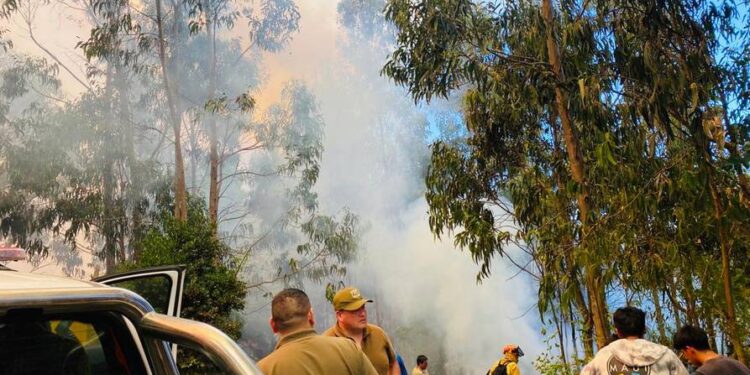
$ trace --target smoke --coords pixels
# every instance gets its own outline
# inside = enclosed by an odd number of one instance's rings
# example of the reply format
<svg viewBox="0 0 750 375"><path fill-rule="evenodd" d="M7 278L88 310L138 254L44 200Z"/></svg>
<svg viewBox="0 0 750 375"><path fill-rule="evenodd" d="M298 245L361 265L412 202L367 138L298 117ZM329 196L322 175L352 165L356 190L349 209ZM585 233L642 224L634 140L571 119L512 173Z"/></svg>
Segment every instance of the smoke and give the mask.
<svg viewBox="0 0 750 375"><path fill-rule="evenodd" d="M501 348L506 343L518 343L527 354L519 363L524 375L535 373L530 362L546 349L541 338L534 283L507 262L497 258L490 277L479 286L474 281L478 269L468 254L457 251L450 238L435 239L429 230L424 197L424 173L429 161L429 141L440 136L441 125L435 118L455 110L455 103L447 102L416 106L408 95L379 74L387 53L387 42L354 34L338 23L337 0L298 0L301 16L300 30L285 50L262 56L264 82L256 94L258 114L280 100L282 87L291 80L303 80L315 95L326 126L321 174L316 189L323 214L335 214L343 207L348 207L361 218L364 229L359 257L355 264L350 265L346 283L355 285L376 301L369 308L371 322L383 325L411 369L418 353L430 357L431 374L482 374L502 355ZM89 27L76 17L66 17L59 14L74 11L59 5L40 10L34 33L44 44L52 47L71 66L82 66L79 53L71 46L88 36ZM244 346L258 353L273 347L267 320L269 313L268 296L252 295L245 315L247 328ZM321 285L309 283L305 288L313 301L320 332L333 322L333 314ZM24 31L26 25L17 22L11 27L17 52L38 51ZM62 74L64 93L76 95L82 88L67 75ZM79 273L83 261L76 259L71 273ZM523 258L518 249L510 249L510 255L517 259ZM458 117L447 115L449 123ZM86 71L75 71L83 78ZM364 3L379 4L374 0Z"/></svg>
<svg viewBox="0 0 750 375"><path fill-rule="evenodd" d="M409 96L378 73L386 58L383 48L352 36L337 21L337 1L304 0L299 2L302 18L299 33L284 53L267 58L266 65L273 80L304 79L315 94L326 124L325 150L317 189L322 209L336 210L344 205L359 215L366 227L358 261L350 267L346 282L358 286L364 293L377 301L369 307L370 320L384 326L411 369L417 354L426 354L431 360L433 374L483 373L502 355L501 348L506 343L518 343L527 354L520 363L523 374L535 373L530 362L545 349L541 335L534 286L528 278L518 274L518 269L501 259L494 263L492 276L479 285L474 282L478 269L468 254L457 251L448 237L437 241L429 231L423 176L428 160L428 140L436 125L429 120L430 114L450 108L452 103L415 107ZM332 322L330 307L316 300L319 331ZM522 257L518 249L510 249L513 259ZM311 299L323 299L323 294L311 292Z"/></svg>

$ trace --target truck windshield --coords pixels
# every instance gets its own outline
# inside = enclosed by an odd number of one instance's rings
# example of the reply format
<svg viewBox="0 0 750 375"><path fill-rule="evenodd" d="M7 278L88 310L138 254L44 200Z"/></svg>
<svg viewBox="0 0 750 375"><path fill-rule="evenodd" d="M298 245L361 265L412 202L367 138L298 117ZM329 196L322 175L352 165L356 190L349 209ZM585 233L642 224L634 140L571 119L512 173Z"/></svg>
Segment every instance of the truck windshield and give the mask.
<svg viewBox="0 0 750 375"><path fill-rule="evenodd" d="M67 316L42 317L32 313L23 314L19 313L0 318L0 373L8 375L45 374L76 374L95 375L118 374L138 375L145 374L145 368L134 342L122 319L111 313Z"/></svg>

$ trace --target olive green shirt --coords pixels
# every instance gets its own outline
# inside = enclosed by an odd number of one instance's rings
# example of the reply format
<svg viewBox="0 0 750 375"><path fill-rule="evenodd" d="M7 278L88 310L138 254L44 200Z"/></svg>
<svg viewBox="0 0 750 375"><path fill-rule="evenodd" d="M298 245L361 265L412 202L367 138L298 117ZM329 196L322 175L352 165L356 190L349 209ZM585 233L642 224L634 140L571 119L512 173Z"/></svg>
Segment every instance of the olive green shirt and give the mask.
<svg viewBox="0 0 750 375"><path fill-rule="evenodd" d="M387 375L391 365L397 361L395 351L386 334L383 329L375 325L368 324L364 333L361 348L376 370L379 375ZM348 337L337 323L322 334L325 336L342 337Z"/></svg>
<svg viewBox="0 0 750 375"><path fill-rule="evenodd" d="M295 332L285 336L280 339L274 351L257 363L260 370L266 375L316 375L325 374L376 375L377 373L370 362L351 340L321 336L312 328Z"/></svg>

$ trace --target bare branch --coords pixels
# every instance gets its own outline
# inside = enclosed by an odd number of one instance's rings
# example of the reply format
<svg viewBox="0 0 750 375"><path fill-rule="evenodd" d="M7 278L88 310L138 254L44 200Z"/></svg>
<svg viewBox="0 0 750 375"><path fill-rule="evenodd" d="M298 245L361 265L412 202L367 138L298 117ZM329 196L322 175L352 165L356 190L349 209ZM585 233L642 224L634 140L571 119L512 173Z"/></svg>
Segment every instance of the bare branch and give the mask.
<svg viewBox="0 0 750 375"><path fill-rule="evenodd" d="M28 85L30 89L35 92L39 95L48 99L53 100L70 106L70 102L66 101L66 100L49 95L42 92L32 85Z"/></svg>
<svg viewBox="0 0 750 375"><path fill-rule="evenodd" d="M251 151L263 148L267 146L259 141L255 141L257 142L252 145L248 146L237 149L225 154L220 158L220 162L224 161L228 158L237 154L247 151Z"/></svg>
<svg viewBox="0 0 750 375"><path fill-rule="evenodd" d="M268 177L278 175L279 173L278 171L266 173L255 172L251 171L241 171L233 173L223 176L218 182L222 182L227 179L239 176L245 175L249 175L259 177Z"/></svg>
<svg viewBox="0 0 750 375"><path fill-rule="evenodd" d="M35 38L32 25L34 16L35 10L36 9L32 10L30 5L26 8L27 12L19 12L24 20L26 24L29 36L33 43L52 59L61 67L74 79L82 85L87 90L92 93L94 92L92 88L75 74L72 70L59 60L59 58L46 48Z"/></svg>

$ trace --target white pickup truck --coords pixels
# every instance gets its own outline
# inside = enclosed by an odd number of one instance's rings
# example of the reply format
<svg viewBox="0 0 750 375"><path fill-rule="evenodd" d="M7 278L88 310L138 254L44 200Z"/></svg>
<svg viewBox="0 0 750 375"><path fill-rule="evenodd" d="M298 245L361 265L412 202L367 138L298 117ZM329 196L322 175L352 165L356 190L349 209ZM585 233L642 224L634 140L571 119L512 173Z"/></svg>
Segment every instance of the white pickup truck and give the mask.
<svg viewBox="0 0 750 375"><path fill-rule="evenodd" d="M43 374L120 375L164 375L179 374L175 360L177 344L204 353L223 374L262 375L260 371L235 342L216 328L200 322L179 318L185 267L162 267L116 275L89 281L15 271L0 265L0 374L9 375ZM132 291L124 288L138 288L149 301Z"/></svg>

